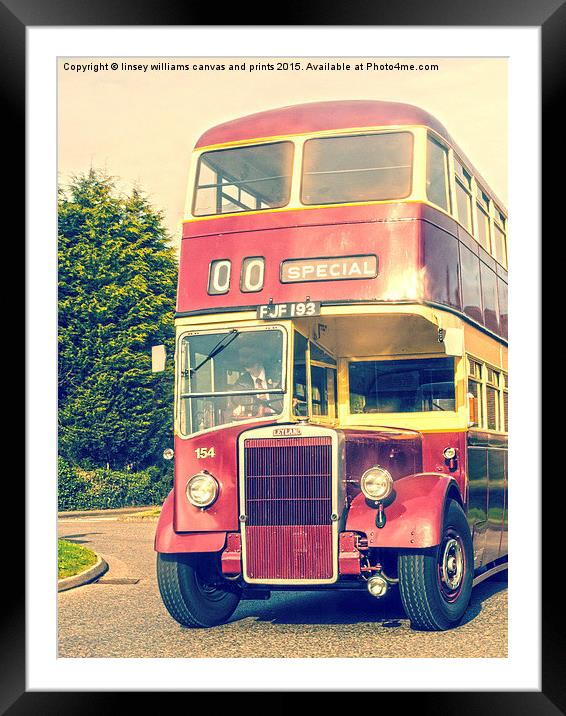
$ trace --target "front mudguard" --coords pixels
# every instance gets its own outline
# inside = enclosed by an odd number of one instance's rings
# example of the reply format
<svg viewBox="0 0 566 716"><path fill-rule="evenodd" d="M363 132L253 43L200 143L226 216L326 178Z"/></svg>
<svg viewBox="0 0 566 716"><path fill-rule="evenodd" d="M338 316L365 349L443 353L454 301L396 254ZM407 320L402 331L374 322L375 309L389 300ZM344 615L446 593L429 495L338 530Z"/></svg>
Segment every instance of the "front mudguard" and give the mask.
<svg viewBox="0 0 566 716"><path fill-rule="evenodd" d="M159 553L191 553L220 552L224 547L226 540L226 531L181 533L174 531L174 493L172 489L163 505L156 530L154 545L155 551Z"/></svg>
<svg viewBox="0 0 566 716"><path fill-rule="evenodd" d="M455 499L463 506L463 501L459 488L454 478L440 473L418 473L394 481L393 500L388 499L385 504L386 524L381 528L376 527L377 508L367 501L362 492L356 496L352 502L346 520L346 530L364 533L368 540L368 547L421 549L438 545L441 539L444 510L447 499Z"/></svg>

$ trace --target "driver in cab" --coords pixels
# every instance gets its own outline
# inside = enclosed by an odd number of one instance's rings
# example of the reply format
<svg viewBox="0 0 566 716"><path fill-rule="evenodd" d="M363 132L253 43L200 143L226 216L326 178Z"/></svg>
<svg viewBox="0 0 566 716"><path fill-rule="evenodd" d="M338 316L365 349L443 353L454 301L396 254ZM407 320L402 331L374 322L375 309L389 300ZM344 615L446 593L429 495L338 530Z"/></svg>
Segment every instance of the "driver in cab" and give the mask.
<svg viewBox="0 0 566 716"><path fill-rule="evenodd" d="M267 362L262 359L260 347L245 346L239 350L239 360L242 370L237 381L234 385L234 390L265 390L267 392L248 396L235 396L233 400L236 404L232 412L233 418L254 417L264 417L278 414L279 410L272 407L275 400L278 408L281 401L274 395L270 401L269 388L279 388L276 372L265 366Z"/></svg>

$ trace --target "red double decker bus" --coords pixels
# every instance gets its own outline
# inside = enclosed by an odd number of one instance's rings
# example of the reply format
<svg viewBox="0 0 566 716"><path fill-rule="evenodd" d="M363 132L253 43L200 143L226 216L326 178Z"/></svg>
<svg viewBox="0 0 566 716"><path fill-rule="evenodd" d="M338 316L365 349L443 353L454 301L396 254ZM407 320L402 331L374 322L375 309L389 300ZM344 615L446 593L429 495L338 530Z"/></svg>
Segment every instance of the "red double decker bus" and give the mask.
<svg viewBox="0 0 566 716"><path fill-rule="evenodd" d="M443 630L460 623L475 583L507 567L507 217L503 205L437 119L415 106L380 101L339 101L290 106L245 117L211 128L198 140L192 162L180 260L176 321L175 486L163 506L155 541L158 580L163 602L174 619L188 627L208 627L227 621L242 598L266 598L273 590L364 589L377 598L396 588L414 629Z"/></svg>

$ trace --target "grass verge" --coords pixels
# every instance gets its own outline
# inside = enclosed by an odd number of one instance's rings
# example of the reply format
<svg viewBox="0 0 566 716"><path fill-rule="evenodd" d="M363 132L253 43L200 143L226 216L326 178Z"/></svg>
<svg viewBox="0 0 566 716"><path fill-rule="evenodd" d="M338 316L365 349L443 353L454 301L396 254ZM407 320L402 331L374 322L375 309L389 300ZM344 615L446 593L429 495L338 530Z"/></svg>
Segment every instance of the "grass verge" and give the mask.
<svg viewBox="0 0 566 716"><path fill-rule="evenodd" d="M137 512L130 513L119 517L118 519L121 521L153 520L157 520L161 512L161 507L156 507L150 509L144 510Z"/></svg>
<svg viewBox="0 0 566 716"><path fill-rule="evenodd" d="M61 579L75 575L85 570L93 565L97 562L97 555L90 550L80 545L60 539L58 541L58 578Z"/></svg>

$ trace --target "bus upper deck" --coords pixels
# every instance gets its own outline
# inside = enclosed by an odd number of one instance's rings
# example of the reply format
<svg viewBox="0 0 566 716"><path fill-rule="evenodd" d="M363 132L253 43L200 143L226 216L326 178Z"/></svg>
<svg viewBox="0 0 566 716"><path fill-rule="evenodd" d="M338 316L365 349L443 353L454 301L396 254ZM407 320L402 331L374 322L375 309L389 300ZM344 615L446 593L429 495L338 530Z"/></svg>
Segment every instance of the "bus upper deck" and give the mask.
<svg viewBox="0 0 566 716"><path fill-rule="evenodd" d="M181 315L243 309L271 302L304 301L307 296L328 305L356 302L425 302L449 308L503 340L507 337L507 233L505 208L439 122L422 110L396 102L322 102L274 110L226 123L205 133L197 144L190 174L187 219L183 229L177 311Z"/></svg>

